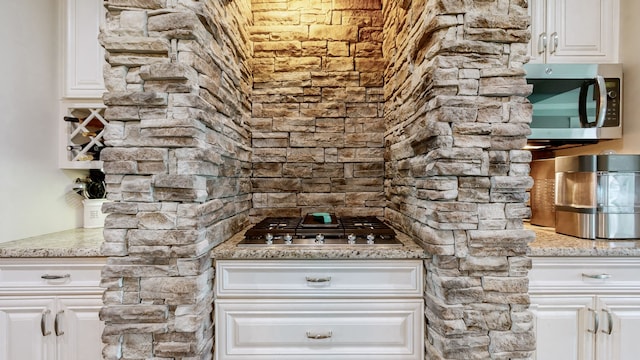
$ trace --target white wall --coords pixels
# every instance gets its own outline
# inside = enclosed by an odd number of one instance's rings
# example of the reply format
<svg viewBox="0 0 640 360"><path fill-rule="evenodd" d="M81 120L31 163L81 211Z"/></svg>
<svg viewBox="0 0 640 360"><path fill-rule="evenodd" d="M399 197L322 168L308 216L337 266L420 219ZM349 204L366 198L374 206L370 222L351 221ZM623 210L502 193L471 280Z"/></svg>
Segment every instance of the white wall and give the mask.
<svg viewBox="0 0 640 360"><path fill-rule="evenodd" d="M59 170L57 162L58 124L61 120L59 114L59 90L61 68L60 51L59 13L58 0L21 0L17 1L3 1L3 7L0 13L0 34L4 45L0 61L0 242L58 231L82 226L82 208L79 196L70 192L70 187L76 177L85 175L80 172Z"/></svg>
<svg viewBox="0 0 640 360"><path fill-rule="evenodd" d="M640 0L621 0L620 60L623 65L624 78L623 91L623 138L619 140L604 141L599 144L558 151L556 155L597 154L604 150L613 150L621 154L640 154L640 43L638 39L640 32Z"/></svg>

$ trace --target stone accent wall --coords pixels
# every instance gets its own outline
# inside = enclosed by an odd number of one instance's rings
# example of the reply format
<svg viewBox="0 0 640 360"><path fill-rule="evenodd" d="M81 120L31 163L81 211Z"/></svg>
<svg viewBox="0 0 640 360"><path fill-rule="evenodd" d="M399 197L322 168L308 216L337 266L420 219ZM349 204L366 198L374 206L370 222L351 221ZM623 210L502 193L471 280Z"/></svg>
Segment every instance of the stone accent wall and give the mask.
<svg viewBox="0 0 640 360"><path fill-rule="evenodd" d="M252 0L254 26L250 29L253 46L253 110L251 119L253 155L252 173L253 199L252 220L257 221L266 216L297 216L316 211L330 211L342 215L368 215L383 216L384 201L383 188L383 140L385 126L383 116L383 74L385 63L382 53L382 0Z"/></svg>
<svg viewBox="0 0 640 360"><path fill-rule="evenodd" d="M519 150L525 145L531 117L531 107L525 98L531 91L524 78L523 63L527 62L526 47L529 36L526 0L494 1L408 0L385 2L384 53L390 62L385 74L385 120L387 124L385 156L385 190L388 201L385 217L419 240L432 256L424 262L427 270L426 310L426 350L428 359L529 359L536 346L529 304L527 275L531 264L525 250L535 235L523 229L522 219L529 215L526 190L533 184L529 174L530 152Z"/></svg>
<svg viewBox="0 0 640 360"><path fill-rule="evenodd" d="M108 146L102 153L110 203L103 208L108 214L105 225L103 251L109 258L101 276L106 289L101 317L105 322L103 355L105 359L211 359L213 344L213 271L209 250L246 226L251 205L250 183L251 151L249 123L250 117L251 72L249 65L250 48L248 28L251 15L248 0L175 1L171 0L107 0L107 17L100 39L106 50L105 78L108 92L103 96L107 108L105 116L110 122L105 137Z"/></svg>

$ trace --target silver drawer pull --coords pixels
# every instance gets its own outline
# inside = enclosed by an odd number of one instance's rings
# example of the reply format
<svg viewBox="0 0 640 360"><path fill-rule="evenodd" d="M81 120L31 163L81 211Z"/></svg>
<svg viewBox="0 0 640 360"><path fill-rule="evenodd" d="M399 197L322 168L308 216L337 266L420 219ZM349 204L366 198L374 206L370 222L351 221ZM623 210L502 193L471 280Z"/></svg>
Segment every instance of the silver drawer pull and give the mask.
<svg viewBox="0 0 640 360"><path fill-rule="evenodd" d="M594 328L592 329L588 329L586 330L590 333L596 334L598 332L599 326L599 317L598 312L593 309L589 308L588 307L588 311L594 314Z"/></svg>
<svg viewBox="0 0 640 360"><path fill-rule="evenodd" d="M326 333L318 333L306 332L306 334L307 338L312 339L316 339L318 340L331 338L332 336L332 331L330 331Z"/></svg>
<svg viewBox="0 0 640 360"><path fill-rule="evenodd" d="M611 312L605 309L603 310L602 310L607 316L608 326L606 331L604 330L600 331L603 333L608 334L606 335L611 335L613 330L613 320Z"/></svg>
<svg viewBox="0 0 640 360"><path fill-rule="evenodd" d="M584 277L592 279L600 279L602 280L611 278L611 275L609 274L604 273L602 274L588 274L582 273L582 277Z"/></svg>
<svg viewBox="0 0 640 360"><path fill-rule="evenodd" d="M41 316L41 320L40 324L41 332L42 336L47 336L51 334L51 330L50 332L47 328L47 320L48 316L51 312L52 311L48 309L44 311Z"/></svg>
<svg viewBox="0 0 640 360"><path fill-rule="evenodd" d="M324 283L332 281L330 276L326 277L313 277L307 276L306 279L307 282L314 283Z"/></svg>
<svg viewBox="0 0 640 360"><path fill-rule="evenodd" d="M55 275L45 274L41 276L42 279L49 280L53 280L66 279L71 277L71 275L69 274L59 275Z"/></svg>
<svg viewBox="0 0 640 360"><path fill-rule="evenodd" d="M61 330L61 316L64 312L64 310L61 310L56 314L54 324L54 328L56 336L60 336L65 334L65 332Z"/></svg>

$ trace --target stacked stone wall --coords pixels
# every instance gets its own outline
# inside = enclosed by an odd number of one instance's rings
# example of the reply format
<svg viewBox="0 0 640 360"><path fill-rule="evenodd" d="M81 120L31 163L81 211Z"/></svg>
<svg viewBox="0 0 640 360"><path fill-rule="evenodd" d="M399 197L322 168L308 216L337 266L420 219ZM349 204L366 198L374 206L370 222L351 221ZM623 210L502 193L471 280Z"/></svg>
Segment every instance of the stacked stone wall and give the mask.
<svg viewBox="0 0 640 360"><path fill-rule="evenodd" d="M316 211L328 211L343 215L383 215L384 202L383 187L383 140L385 126L383 116L383 74L385 63L382 52L382 0L252 0L254 26L250 29L253 46L253 92L252 133L253 158L252 171L253 201L252 220L257 221L266 216L299 216Z"/></svg>
<svg viewBox="0 0 640 360"><path fill-rule="evenodd" d="M529 216L526 191L532 184L529 172L530 153L522 150L530 130L531 108L525 98L531 91L525 80L522 65L527 61L526 46L530 36L526 0L499 1L408 0L384 2L384 54L390 60L385 75L385 191L387 202L385 217L419 240L431 256L424 262L427 271L426 304L426 351L428 359L529 359L535 346L529 302L527 276L530 263L525 252L534 235L523 228L523 219Z"/></svg>
<svg viewBox="0 0 640 360"><path fill-rule="evenodd" d="M106 51L105 78L107 89L103 99L107 106L105 117L110 121L105 136L107 147L101 152L106 178L109 203L103 208L108 214L105 225L103 251L109 258L102 274L105 293L101 318L105 322L103 355L105 359L211 359L213 352L213 271L209 250L246 226L251 205L250 162L251 153L250 132L251 91L250 48L248 28L251 15L248 1L209 0L205 1L105 0L106 20L99 38Z"/></svg>

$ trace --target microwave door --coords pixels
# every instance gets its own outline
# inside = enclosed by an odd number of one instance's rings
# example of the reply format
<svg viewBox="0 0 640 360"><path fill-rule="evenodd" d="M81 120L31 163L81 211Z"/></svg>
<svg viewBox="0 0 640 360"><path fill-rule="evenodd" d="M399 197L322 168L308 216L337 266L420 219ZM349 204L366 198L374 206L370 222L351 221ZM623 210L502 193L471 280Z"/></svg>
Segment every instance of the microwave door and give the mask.
<svg viewBox="0 0 640 360"><path fill-rule="evenodd" d="M585 80L581 86L579 97L579 116L581 127L586 128L594 127L601 128L604 126L607 110L607 92L605 80L603 76L598 76L594 79L590 80ZM588 111L588 103L594 104L595 114L592 121L590 121ZM592 91L589 90L593 87Z"/></svg>
<svg viewBox="0 0 640 360"><path fill-rule="evenodd" d="M534 93L529 98L533 106L533 116L529 140L597 140L601 137L600 130L597 126L600 115L604 116L606 112L599 112L599 99L601 92L599 82L594 78L573 78L571 79L529 79L528 82L534 85ZM601 82L604 86L604 78ZM604 93L606 98L606 89Z"/></svg>

